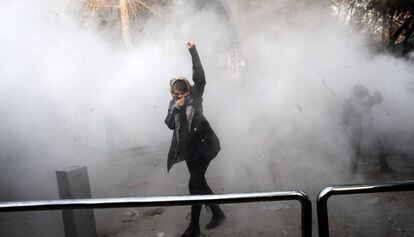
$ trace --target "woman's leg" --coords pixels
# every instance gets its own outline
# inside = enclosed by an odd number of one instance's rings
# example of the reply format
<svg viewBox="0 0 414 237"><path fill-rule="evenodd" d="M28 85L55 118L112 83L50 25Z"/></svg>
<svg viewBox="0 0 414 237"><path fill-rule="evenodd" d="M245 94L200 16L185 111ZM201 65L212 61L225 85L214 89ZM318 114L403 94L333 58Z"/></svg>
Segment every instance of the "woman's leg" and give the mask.
<svg viewBox="0 0 414 237"><path fill-rule="evenodd" d="M189 190L191 195L212 194L212 191L208 185L206 180L205 175L209 162L201 160L190 160L186 162L190 174L189 185ZM201 205L193 205L191 208L191 221L190 225L199 225L199 221L201 209Z"/></svg>
<svg viewBox="0 0 414 237"><path fill-rule="evenodd" d="M208 185L205 176L206 171L209 165L210 161L206 161L201 159L195 160L186 161L190 174L189 189L191 195L213 194L212 190ZM212 205L208 205L211 210L213 214L213 217L211 221L205 228L210 229L217 227L223 221L225 217L219 206L215 204L210 204ZM197 205L192 207L191 220L190 226L193 222L193 225L199 225L199 221L201 209L201 205Z"/></svg>
<svg viewBox="0 0 414 237"><path fill-rule="evenodd" d="M208 162L200 160L185 160L190 174L189 185L189 190L191 195L206 194L211 194L212 192L208 186L204 176L208 166ZM191 219L190 224L181 237L191 237L200 235L200 231L199 222L201 210L201 205L192 205L191 208Z"/></svg>

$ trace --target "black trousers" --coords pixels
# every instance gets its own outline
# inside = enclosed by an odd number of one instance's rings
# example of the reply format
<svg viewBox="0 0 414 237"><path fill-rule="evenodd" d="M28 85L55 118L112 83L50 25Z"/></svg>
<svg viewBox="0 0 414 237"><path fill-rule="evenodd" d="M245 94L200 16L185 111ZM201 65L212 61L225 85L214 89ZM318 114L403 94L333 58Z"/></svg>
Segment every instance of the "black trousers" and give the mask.
<svg viewBox="0 0 414 237"><path fill-rule="evenodd" d="M357 170L357 166L362 154L362 137L363 135L362 131L357 129L353 129L351 132L351 144L354 152L354 156L351 160L351 170L354 174ZM383 170L389 169L388 163L386 159L386 154L383 143L382 143L380 139L376 138L375 137L374 143L374 147L377 153L378 159L379 159L380 169Z"/></svg>
<svg viewBox="0 0 414 237"><path fill-rule="evenodd" d="M205 176L208 167L210 162L203 159L195 159L191 160L185 160L190 174L189 185L189 190L191 195L213 194L212 190L208 185ZM191 208L191 225L198 225L200 216L201 209L201 205L193 205ZM213 215L220 211L218 205L208 205L212 211Z"/></svg>

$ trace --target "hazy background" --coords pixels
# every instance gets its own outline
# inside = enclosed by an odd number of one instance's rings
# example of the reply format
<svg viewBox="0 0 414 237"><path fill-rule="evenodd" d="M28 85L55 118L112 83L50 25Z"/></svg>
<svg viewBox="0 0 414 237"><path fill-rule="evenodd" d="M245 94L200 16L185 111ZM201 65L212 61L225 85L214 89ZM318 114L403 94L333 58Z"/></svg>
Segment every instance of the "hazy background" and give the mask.
<svg viewBox="0 0 414 237"><path fill-rule="evenodd" d="M73 165L88 165L94 197L119 196L185 194L188 175L184 163L174 166L170 174L166 174L166 158L172 132L163 124L170 98L168 83L172 77L179 75L191 78L191 61L185 42L190 39L196 43L206 74L207 83L204 98L204 113L221 140L222 150L209 169L208 178L213 184L213 189L222 193L300 189L315 195L323 185L364 181L362 174L353 176L348 173L350 147L342 128L342 102L351 95L351 87L357 83L365 84L371 92L377 90L383 93L384 101L373 109L375 130L399 138L402 130L408 139L391 139L405 150L413 149L409 139L413 131L412 122L414 118L414 86L412 61L385 55L375 55L368 50L367 41L336 21L325 1L227 1L228 17L213 4L201 4L191 1L175 0L165 9L160 9L162 17L149 18L133 45L124 46L112 31L93 24L84 24L82 7L74 1L43 0L39 1L1 1L0 22L0 176L0 200L49 199L58 198L54 171ZM228 64L231 47L235 42L239 47L241 67L239 80L230 80ZM148 182L138 192L129 193L127 188L118 191L117 186L128 182L141 173L140 182ZM138 152L124 155L134 147ZM136 165L122 165L128 162Z"/></svg>

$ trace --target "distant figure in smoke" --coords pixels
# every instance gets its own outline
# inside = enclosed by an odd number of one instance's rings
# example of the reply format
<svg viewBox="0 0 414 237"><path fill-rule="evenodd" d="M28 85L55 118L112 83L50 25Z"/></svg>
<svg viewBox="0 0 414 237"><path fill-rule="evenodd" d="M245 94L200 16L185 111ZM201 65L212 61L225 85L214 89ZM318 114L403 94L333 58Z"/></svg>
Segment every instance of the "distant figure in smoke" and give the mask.
<svg viewBox="0 0 414 237"><path fill-rule="evenodd" d="M191 195L208 194L213 194L205 178L205 174L211 160L216 157L220 149L219 139L211 128L209 123L203 115L202 98L206 82L204 72L195 45L191 42L186 42L192 58L193 70L193 78L194 84L192 87L185 77L179 77L175 78L170 81L170 91L173 97L170 103L167 116L165 122L170 129L174 131L168 157L167 169L169 171L174 164L184 160L188 168L190 174L189 189ZM186 237L199 236L200 232L199 221L201 209L200 205L191 206L191 221L189 226L181 236ZM206 226L207 229L212 229L220 225L226 217L218 205L208 205L213 214L211 221Z"/></svg>
<svg viewBox="0 0 414 237"><path fill-rule="evenodd" d="M382 94L377 91L372 95L370 95L368 90L365 86L358 84L354 86L352 91L353 97L345 101L343 107L343 121L346 126L346 132L348 133L353 150L353 156L351 159L351 171L356 174L358 163L361 157L361 147L363 139L370 139L373 144L379 158L381 171L389 172L393 171L389 167L385 157L383 146L379 138L376 134L373 127L373 123L371 115L371 111L373 106L382 102Z"/></svg>

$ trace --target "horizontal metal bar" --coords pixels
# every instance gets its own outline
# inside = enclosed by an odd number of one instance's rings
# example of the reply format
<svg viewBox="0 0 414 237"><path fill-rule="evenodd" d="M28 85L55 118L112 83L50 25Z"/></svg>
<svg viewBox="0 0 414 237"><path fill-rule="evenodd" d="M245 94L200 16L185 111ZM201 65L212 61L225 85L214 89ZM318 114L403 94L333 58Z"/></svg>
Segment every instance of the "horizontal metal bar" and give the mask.
<svg viewBox="0 0 414 237"><path fill-rule="evenodd" d="M167 196L145 197L138 197L87 199L44 200L34 201L24 201L0 202L0 212L11 212L49 210L74 209L116 208L129 207L142 207L165 206L201 205L206 204L244 203L251 202L280 201L295 200L301 202L302 212L302 236L310 237L312 228L312 214L311 202L308 196L303 191L287 191L283 192L273 192L251 193L229 194L205 195Z"/></svg>
<svg viewBox="0 0 414 237"><path fill-rule="evenodd" d="M329 186L322 189L319 193L317 199L317 209L318 225L319 237L329 237L329 232L328 211L327 204L328 200L331 196L338 195L363 194L371 193L388 192L410 191L414 191L414 183L413 179L408 181L403 181L393 182L374 184L361 184L343 185Z"/></svg>
<svg viewBox="0 0 414 237"><path fill-rule="evenodd" d="M103 208L137 207L168 206L196 205L216 203L236 203L251 202L270 201L293 200L300 200L303 198L301 193L294 191L290 192L278 192L256 193L229 194L209 195L174 196L137 197L113 198L85 199L73 199L51 200L27 201L0 202L0 212L21 211L44 210L77 209L82 208L86 209Z"/></svg>

